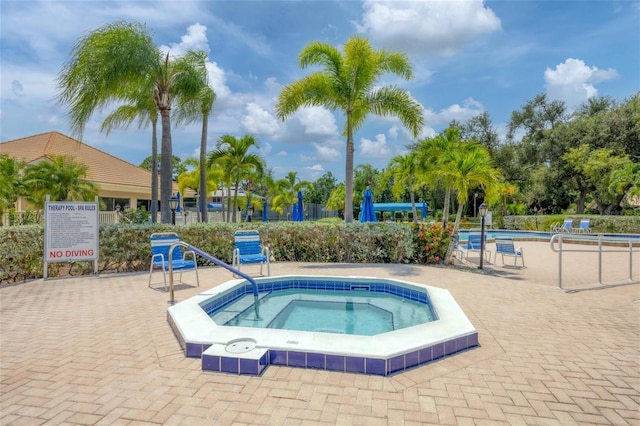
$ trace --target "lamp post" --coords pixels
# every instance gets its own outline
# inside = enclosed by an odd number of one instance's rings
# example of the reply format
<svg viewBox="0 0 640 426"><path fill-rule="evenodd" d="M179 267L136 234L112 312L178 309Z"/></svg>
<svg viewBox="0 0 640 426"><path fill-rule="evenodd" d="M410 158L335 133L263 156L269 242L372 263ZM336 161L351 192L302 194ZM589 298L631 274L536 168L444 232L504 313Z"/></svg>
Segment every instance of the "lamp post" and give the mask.
<svg viewBox="0 0 640 426"><path fill-rule="evenodd" d="M169 207L171 211L172 215L172 224L175 225L175 214L178 204L178 198L174 196L172 196L169 200Z"/></svg>
<svg viewBox="0 0 640 426"><path fill-rule="evenodd" d="M485 242L484 238L485 228L485 218L488 212L488 208L484 202L479 206L479 211L481 218L481 227L480 250L480 254L479 269L483 269L484 248Z"/></svg>

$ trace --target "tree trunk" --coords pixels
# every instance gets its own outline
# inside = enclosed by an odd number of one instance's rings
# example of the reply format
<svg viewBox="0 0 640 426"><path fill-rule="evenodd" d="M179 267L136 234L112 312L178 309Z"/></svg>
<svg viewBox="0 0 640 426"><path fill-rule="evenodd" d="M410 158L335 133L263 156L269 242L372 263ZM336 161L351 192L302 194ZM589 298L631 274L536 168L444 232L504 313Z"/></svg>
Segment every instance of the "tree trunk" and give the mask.
<svg viewBox="0 0 640 426"><path fill-rule="evenodd" d="M157 138L157 119L152 119L152 167L151 174L152 172L151 183L151 204L150 208L151 220L152 224L157 222L158 204L158 172L157 153L158 149Z"/></svg>
<svg viewBox="0 0 640 426"><path fill-rule="evenodd" d="M208 222L207 201L208 196L207 187L207 178L206 155L206 142L208 127L208 114L204 114L203 117L202 130L200 148L200 183L198 193L199 191L199 207L201 214L201 222Z"/></svg>
<svg viewBox="0 0 640 426"><path fill-rule="evenodd" d="M415 193L412 191L410 191L410 199L412 206L413 219L415 223L418 223L417 208L416 210L415 199Z"/></svg>
<svg viewBox="0 0 640 426"><path fill-rule="evenodd" d="M449 264L458 235L460 220L461 220L462 212L464 208L464 204L460 204L457 211L456 218L453 231L450 238L450 242L445 256L445 264Z"/></svg>
<svg viewBox="0 0 640 426"><path fill-rule="evenodd" d="M237 220L237 210L238 212L237 203L239 185L239 181L235 182L234 192L234 196L233 201L234 199L233 208L233 222L235 223Z"/></svg>
<svg viewBox="0 0 640 426"><path fill-rule="evenodd" d="M347 114L347 131L346 154L345 179L345 209L344 218L346 223L349 223L353 221L353 181L354 159L354 151L352 121L350 111Z"/></svg>
<svg viewBox="0 0 640 426"><path fill-rule="evenodd" d="M442 222L443 224L443 228L446 228L448 224L448 216L450 208L451 189L452 188L448 185L446 189L443 210L443 218Z"/></svg>
<svg viewBox="0 0 640 426"><path fill-rule="evenodd" d="M231 222L231 204L232 206L231 199L232 201L231 194L231 184L229 184L227 191L227 215L226 220L227 222Z"/></svg>
<svg viewBox="0 0 640 426"><path fill-rule="evenodd" d="M171 135L170 108L164 108L160 110L161 114L162 126L161 161L160 191L161 195L161 223L171 223L171 211L169 207L169 200L172 195L173 184L172 167L172 144Z"/></svg>
<svg viewBox="0 0 640 426"><path fill-rule="evenodd" d="M576 201L576 214L582 214L584 213L585 203L587 192L586 188L581 188L579 192L579 195L577 200Z"/></svg>

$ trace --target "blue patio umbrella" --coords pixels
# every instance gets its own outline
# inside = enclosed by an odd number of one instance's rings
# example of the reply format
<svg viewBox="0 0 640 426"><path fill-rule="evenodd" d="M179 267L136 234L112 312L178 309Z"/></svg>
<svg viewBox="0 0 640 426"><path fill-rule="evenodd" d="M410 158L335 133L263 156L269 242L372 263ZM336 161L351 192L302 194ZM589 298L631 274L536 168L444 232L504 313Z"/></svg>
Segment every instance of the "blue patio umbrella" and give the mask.
<svg viewBox="0 0 640 426"><path fill-rule="evenodd" d="M427 215L427 205L425 201L423 201L422 204L422 219L426 219Z"/></svg>
<svg viewBox="0 0 640 426"><path fill-rule="evenodd" d="M180 192L177 192L176 195L176 197L178 200L177 206L175 212L177 213L181 212L181 197Z"/></svg>
<svg viewBox="0 0 640 426"><path fill-rule="evenodd" d="M297 197L297 203L294 208L294 213L293 220L296 221L303 221L304 219L303 199L302 192L298 190Z"/></svg>
<svg viewBox="0 0 640 426"><path fill-rule="evenodd" d="M267 212L267 203L265 200L263 203L262 218L263 223L268 221Z"/></svg>
<svg viewBox="0 0 640 426"><path fill-rule="evenodd" d="M377 222L377 220L374 209L373 200L373 196L370 188L367 188L364 193L364 200L363 202L359 220L361 222Z"/></svg>

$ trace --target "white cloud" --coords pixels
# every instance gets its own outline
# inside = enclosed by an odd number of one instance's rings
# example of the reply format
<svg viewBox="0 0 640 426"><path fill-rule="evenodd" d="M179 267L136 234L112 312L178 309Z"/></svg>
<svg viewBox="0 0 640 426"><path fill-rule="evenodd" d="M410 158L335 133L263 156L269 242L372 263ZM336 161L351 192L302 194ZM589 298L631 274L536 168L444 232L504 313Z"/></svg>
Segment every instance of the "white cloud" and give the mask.
<svg viewBox="0 0 640 426"><path fill-rule="evenodd" d="M307 167L306 168L306 169L314 171L324 171L324 170L323 166L319 164L315 164L315 165Z"/></svg>
<svg viewBox="0 0 640 426"><path fill-rule="evenodd" d="M573 109L580 104L592 97L596 96L598 92L594 84L610 80L618 77L618 73L613 69L601 70L594 66L592 68L579 59L569 58L559 64L553 69L547 68L544 73L544 78L548 95L553 99L564 101L569 109Z"/></svg>
<svg viewBox="0 0 640 426"><path fill-rule="evenodd" d="M242 119L242 126L245 132L255 135L259 135L272 136L278 133L280 127L277 119L272 114L255 103L251 102L246 105L246 113Z"/></svg>
<svg viewBox="0 0 640 426"><path fill-rule="evenodd" d="M388 132L389 137L393 139L397 139L398 138L399 130L398 126L395 125L391 127Z"/></svg>
<svg viewBox="0 0 640 426"><path fill-rule="evenodd" d="M258 150L260 154L263 158L266 158L271 154L273 147L269 142L267 142L263 144L262 143L261 148L258 149Z"/></svg>
<svg viewBox="0 0 640 426"><path fill-rule="evenodd" d="M424 109L425 124L429 126L446 125L450 123L454 119L462 123L483 112L483 107L481 103L472 98L468 98L462 102L462 105L455 103L437 112L429 108Z"/></svg>
<svg viewBox="0 0 640 426"><path fill-rule="evenodd" d="M309 134L333 136L337 135L338 131L334 115L329 111L321 107L306 107L298 110L293 116L297 118L304 128L304 133Z"/></svg>
<svg viewBox="0 0 640 426"><path fill-rule="evenodd" d="M357 30L386 45L417 55L426 55L435 53L451 55L463 45L481 35L491 33L500 29L501 21L490 8L484 6L484 0L438 1L383 1L365 0L363 4L364 10L361 23L355 23Z"/></svg>
<svg viewBox="0 0 640 426"><path fill-rule="evenodd" d="M340 159L340 153L335 147L314 143L312 144L315 149L314 155L310 155L300 154L301 160L307 162L332 162L336 161Z"/></svg>
<svg viewBox="0 0 640 426"><path fill-rule="evenodd" d="M161 51L165 52L169 51L171 54L180 55L190 50L201 50L208 54L210 51L209 43L206 35L207 27L198 23L196 23L187 27L187 33L181 37L180 43L172 43L168 46L160 46Z"/></svg>
<svg viewBox="0 0 640 426"><path fill-rule="evenodd" d="M230 88L226 84L226 79L225 72L222 68L218 67L217 62L207 62L205 65L207 69L209 80L209 84L213 89L216 94L216 103L224 103L229 97L230 99L231 92Z"/></svg>
<svg viewBox="0 0 640 426"><path fill-rule="evenodd" d="M361 138L359 148L359 152L363 157L368 158L383 158L387 159L390 158L394 155L394 151L393 147L387 144L386 138L384 134L377 134L374 141L366 138Z"/></svg>

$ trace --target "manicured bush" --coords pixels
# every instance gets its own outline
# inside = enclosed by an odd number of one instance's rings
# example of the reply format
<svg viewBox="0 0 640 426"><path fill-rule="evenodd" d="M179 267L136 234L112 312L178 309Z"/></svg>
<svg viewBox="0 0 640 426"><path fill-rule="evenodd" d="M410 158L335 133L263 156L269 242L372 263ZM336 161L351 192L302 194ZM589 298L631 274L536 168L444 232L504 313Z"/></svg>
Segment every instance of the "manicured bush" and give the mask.
<svg viewBox="0 0 640 426"><path fill-rule="evenodd" d="M263 244L269 247L273 261L352 263L438 263L446 251L443 241L448 238L434 226L425 231L417 225L408 223L350 223L321 221L315 222L288 222L266 223L258 222L234 224L223 223L195 224L175 227L167 224L115 224L101 225L99 229L99 273L135 272L147 270L151 253L149 238L153 232L177 232L181 240L198 248L227 263L232 263L233 235L237 229L257 229L260 233ZM44 234L43 224L27 226L0 227L0 239L3 243L0 253L0 284L42 277L43 270ZM49 263L47 274L51 277L91 274L93 270L93 261ZM212 264L205 259L197 258L201 266ZM428 238L434 238L435 244L429 244Z"/></svg>

